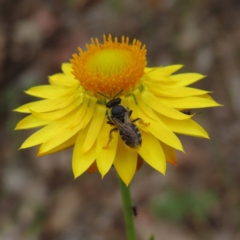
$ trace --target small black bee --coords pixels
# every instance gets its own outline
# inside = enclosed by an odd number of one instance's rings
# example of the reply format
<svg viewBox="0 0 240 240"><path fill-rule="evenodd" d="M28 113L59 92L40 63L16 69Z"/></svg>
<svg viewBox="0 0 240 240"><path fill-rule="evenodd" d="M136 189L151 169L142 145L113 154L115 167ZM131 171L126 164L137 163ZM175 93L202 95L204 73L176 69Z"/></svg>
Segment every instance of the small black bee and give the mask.
<svg viewBox="0 0 240 240"><path fill-rule="evenodd" d="M186 110L182 110L181 112L187 115L199 114L201 112L197 112L193 113L191 109L184 109Z"/></svg>
<svg viewBox="0 0 240 240"><path fill-rule="evenodd" d="M141 119L137 118L133 120L130 119L131 113L132 115L132 110L130 110L124 106L120 105L121 101L121 98L115 98L124 90L122 90L112 98L106 105L107 108L111 109L109 116L107 117L108 119L107 123L116 126L116 127L111 130L109 134L109 140L105 148L107 148L113 138L112 133L119 130L122 141L129 147L133 149L137 149L141 146L142 140L141 134L134 122L135 122ZM99 94L107 98L109 98L108 97L98 92L98 94Z"/></svg>
<svg viewBox="0 0 240 240"><path fill-rule="evenodd" d="M191 115L192 113L193 112L189 109L184 109L186 110L182 110L181 112L187 115Z"/></svg>

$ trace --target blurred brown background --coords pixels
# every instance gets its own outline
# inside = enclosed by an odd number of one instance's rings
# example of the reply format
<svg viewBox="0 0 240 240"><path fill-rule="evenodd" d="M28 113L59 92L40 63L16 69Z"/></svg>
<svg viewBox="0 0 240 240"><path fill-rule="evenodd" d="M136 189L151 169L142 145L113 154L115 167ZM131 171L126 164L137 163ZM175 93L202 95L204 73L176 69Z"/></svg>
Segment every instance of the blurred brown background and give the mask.
<svg viewBox="0 0 240 240"><path fill-rule="evenodd" d="M185 65L183 72L199 72L209 77L193 86L214 91L213 97L225 107L204 110L194 118L210 133L211 141L181 136L187 155L178 152L178 163L176 167L169 165L165 178L145 164L133 180L131 185L134 202L138 209L138 215L135 219L136 227L139 240L147 240L151 234L155 234L157 240L193 240L198 239L235 240L240 239L240 193L239 189L240 173L240 121L240 0L234 0L113 0L17 0L0 0L0 7L0 126L1 130L0 147L0 240L122 240L126 239L120 195L114 168L102 181L99 173L85 174L74 181L71 166L71 150L44 157L36 158L36 148L17 151L23 141L30 135L31 131L13 131L16 124L25 115L11 112L15 108L34 99L22 92L34 85L47 84L47 76L60 71L61 63L68 61L79 46L84 47L91 37L103 38L101 35L110 33L114 36L128 36L132 39L137 38L147 46L147 55L149 66L155 66L181 63Z"/></svg>

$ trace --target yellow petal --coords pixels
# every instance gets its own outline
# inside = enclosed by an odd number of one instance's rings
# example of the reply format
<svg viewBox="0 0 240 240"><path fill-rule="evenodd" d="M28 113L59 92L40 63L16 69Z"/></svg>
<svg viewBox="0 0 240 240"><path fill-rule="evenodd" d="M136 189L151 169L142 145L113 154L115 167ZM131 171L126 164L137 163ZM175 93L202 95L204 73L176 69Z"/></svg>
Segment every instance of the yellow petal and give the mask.
<svg viewBox="0 0 240 240"><path fill-rule="evenodd" d="M151 71L148 71L148 73L146 73L146 76L151 79L153 80L157 80L157 81L164 77L168 76L175 72L184 66L182 65L171 65L169 66L163 67L159 67L155 68Z"/></svg>
<svg viewBox="0 0 240 240"><path fill-rule="evenodd" d="M43 153L48 152L62 144L69 139L78 133L81 128L78 126L73 127L75 128L70 128L64 129L60 131L58 131L58 133L53 135L49 138L44 141L41 146L40 151L41 152Z"/></svg>
<svg viewBox="0 0 240 240"><path fill-rule="evenodd" d="M164 174L165 174L166 168L166 161L164 153L161 146L159 142L155 137L148 133L142 132L142 145L139 151L139 153L144 160L151 166L160 172Z"/></svg>
<svg viewBox="0 0 240 240"><path fill-rule="evenodd" d="M158 71L164 72L166 76L170 75L175 72L182 68L184 65L180 64L176 64L172 65L166 66L158 69L160 70Z"/></svg>
<svg viewBox="0 0 240 240"><path fill-rule="evenodd" d="M72 76L74 79L74 75L72 73L73 69L72 71L72 64L70 63L63 63L61 67L62 70L65 75Z"/></svg>
<svg viewBox="0 0 240 240"><path fill-rule="evenodd" d="M164 152L165 158L166 156L166 161L174 165L176 165L176 150L173 148L167 145L162 142L160 142L162 148Z"/></svg>
<svg viewBox="0 0 240 240"><path fill-rule="evenodd" d="M74 78L73 76L69 76L61 73L56 73L58 74L55 74L51 76L49 76L49 83L52 85L66 86L69 87L73 86L77 83L79 83L79 81L75 79Z"/></svg>
<svg viewBox="0 0 240 240"><path fill-rule="evenodd" d="M197 73L185 73L181 74L178 74L169 76L170 80L171 79L174 86L175 87L180 87L189 85L202 79L207 76L204 76L204 75Z"/></svg>
<svg viewBox="0 0 240 240"><path fill-rule="evenodd" d="M41 151L44 152L49 151L54 148L66 141L70 138L76 134L82 129L86 127L86 126L92 118L95 106L95 102L92 101L92 105L90 102L86 113L82 120L80 118L78 124L71 125L71 127L65 127L59 128L57 132L53 136L43 143L41 147Z"/></svg>
<svg viewBox="0 0 240 240"><path fill-rule="evenodd" d="M180 151L184 151L182 145L180 141L174 133L162 123L159 121L160 122L155 122L151 121L149 126L148 128L150 133L161 141L170 146Z"/></svg>
<svg viewBox="0 0 240 240"><path fill-rule="evenodd" d="M162 85L162 84L157 83L155 84L146 84L148 89L154 94L159 96L168 97L188 97L200 95L206 94L211 92L203 90L193 88L185 87L177 87L179 88L167 87L166 85Z"/></svg>
<svg viewBox="0 0 240 240"><path fill-rule="evenodd" d="M142 93L142 97L145 103L150 107L156 111L168 117L181 120L187 119L191 118L191 115L187 115L182 113L177 110L174 109L167 106L162 103L161 98L159 98L150 93L148 90L146 90Z"/></svg>
<svg viewBox="0 0 240 240"><path fill-rule="evenodd" d="M41 145L39 148L37 154L37 156L42 156L58 152L64 150L65 150L74 146L77 136L77 134L75 135L63 143L58 146L54 148L49 151L47 151L43 152L41 148Z"/></svg>
<svg viewBox="0 0 240 240"><path fill-rule="evenodd" d="M27 94L30 95L37 97L44 98L58 98L68 94L71 94L76 91L79 84L74 84L76 85L70 88L68 87L49 85L45 85L33 87L24 92Z"/></svg>
<svg viewBox="0 0 240 240"><path fill-rule="evenodd" d="M57 131L60 126L54 122L36 132L26 139L22 145L21 145L20 149L28 148L34 146L35 146L42 143L52 136L55 132L56 131Z"/></svg>
<svg viewBox="0 0 240 240"><path fill-rule="evenodd" d="M132 179L135 173L137 165L137 152L132 152L127 149L124 145L122 141L118 141L118 146L116 156L114 162L114 166L118 174L126 185L128 185Z"/></svg>
<svg viewBox="0 0 240 240"><path fill-rule="evenodd" d="M29 129L38 127L46 125L50 123L50 121L40 119L32 115L30 115L26 117L19 122L18 123L15 129L16 130L25 129Z"/></svg>
<svg viewBox="0 0 240 240"><path fill-rule="evenodd" d="M173 98L161 97L161 102L162 100L163 104L168 106L172 108L182 109L201 108L212 107L221 106L221 105L214 101L210 96L206 94L207 95L201 95L196 97L178 98Z"/></svg>
<svg viewBox="0 0 240 240"><path fill-rule="evenodd" d="M89 123L93 116L95 109L96 105L96 101L98 101L94 98L90 98L91 101L88 102L88 108L86 114L81 122L80 121L81 128L85 128L88 123ZM75 124L79 124L78 123L78 121L76 121ZM74 125L74 124L72 125L73 127Z"/></svg>
<svg viewBox="0 0 240 240"><path fill-rule="evenodd" d="M164 124L170 128L173 132L186 135L192 136L196 137L209 138L208 133L198 124L193 120L192 119L184 120L180 121L172 119L162 116L160 116L161 119Z"/></svg>
<svg viewBox="0 0 240 240"><path fill-rule="evenodd" d="M71 125L73 120L74 121L78 118L79 114L80 111L81 113L84 109L85 108L86 110L86 105L82 104L81 108L76 110L72 112L66 116L56 121L52 122L47 126L46 126L33 134L22 144L21 149L31 147L42 143L46 141L51 138L51 137L56 135L63 129L65 129Z"/></svg>
<svg viewBox="0 0 240 240"><path fill-rule="evenodd" d="M64 108L68 106L70 104L76 99L77 95L78 94L75 94L70 97L66 98L54 99L41 100L39 101L33 102L23 105L13 111L27 113L31 113L31 110L35 112L48 112Z"/></svg>
<svg viewBox="0 0 240 240"><path fill-rule="evenodd" d="M106 108L104 106L97 104L95 109L94 114L91 121L88 133L87 133L85 141L83 145L82 150L83 153L89 151L89 150L92 146L96 140L97 138L103 123L103 122L105 119Z"/></svg>
<svg viewBox="0 0 240 240"><path fill-rule="evenodd" d="M144 73L149 73L147 72L153 71L154 68L151 68L148 67L144 68Z"/></svg>
<svg viewBox="0 0 240 240"><path fill-rule="evenodd" d="M151 118L157 121L158 121L158 118L154 112L151 108L152 107L147 106L144 102L142 98L142 95L141 95L139 90L135 90L137 91L134 91L134 93L131 98L132 98L133 101L133 98L136 104L136 106L140 107L144 113L145 113Z"/></svg>
<svg viewBox="0 0 240 240"><path fill-rule="evenodd" d="M94 144L88 152L82 153L82 149L84 141L85 140L88 129L88 127L79 132L74 149L73 154L72 167L75 178L76 178L86 171L96 159L96 143Z"/></svg>
<svg viewBox="0 0 240 240"><path fill-rule="evenodd" d="M133 110L133 114L132 114L134 118L141 118L146 124L137 123L139 127L140 128L144 131L148 131L157 138L161 141L172 147L181 151L183 151L182 145L181 143L174 133L165 125L162 122L159 118L157 120L153 120L153 119L149 117L149 113L145 113L140 107L142 105L136 105L134 100L133 97L128 97L127 99L129 110ZM147 127L144 125L148 124L148 126Z"/></svg>
<svg viewBox="0 0 240 240"><path fill-rule="evenodd" d="M63 117L68 114L75 109L80 107L80 105L82 102L82 95L78 97L70 104L70 105L65 108L60 109L55 111L42 113L43 112L37 112L31 111L33 115L37 118L48 121L51 120L55 120Z"/></svg>
<svg viewBox="0 0 240 240"><path fill-rule="evenodd" d="M118 132L113 132L113 138L111 142L107 148L104 147L106 147L109 140L109 134L111 129L112 129L109 124L104 123L97 139L97 156L96 160L99 171L101 173L102 177L108 172L114 161L115 155L116 155L117 147L118 142L119 134ZM104 122L106 122L108 120L105 118Z"/></svg>

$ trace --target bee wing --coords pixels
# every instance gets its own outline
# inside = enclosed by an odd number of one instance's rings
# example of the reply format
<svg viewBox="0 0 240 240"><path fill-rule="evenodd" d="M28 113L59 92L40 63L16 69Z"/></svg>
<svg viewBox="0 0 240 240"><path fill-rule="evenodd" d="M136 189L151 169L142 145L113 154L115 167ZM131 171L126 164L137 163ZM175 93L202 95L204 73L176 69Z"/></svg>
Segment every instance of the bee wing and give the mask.
<svg viewBox="0 0 240 240"><path fill-rule="evenodd" d="M138 135L139 131L135 125L131 123L130 119L128 124L127 122L123 123L116 118L113 118L113 119L115 123L118 127L120 132L120 135L122 139L128 146L132 147L136 145L140 145L137 143L142 140L141 139ZM129 120L129 116L128 114L128 118Z"/></svg>
<svg viewBox="0 0 240 240"><path fill-rule="evenodd" d="M129 124L125 124L127 123L121 121L117 118L112 117L114 118L112 118L113 121L121 131L123 129Z"/></svg>
<svg viewBox="0 0 240 240"><path fill-rule="evenodd" d="M126 124L130 124L131 122L129 115L129 111L127 111L126 113L125 111L125 115L124 119Z"/></svg>

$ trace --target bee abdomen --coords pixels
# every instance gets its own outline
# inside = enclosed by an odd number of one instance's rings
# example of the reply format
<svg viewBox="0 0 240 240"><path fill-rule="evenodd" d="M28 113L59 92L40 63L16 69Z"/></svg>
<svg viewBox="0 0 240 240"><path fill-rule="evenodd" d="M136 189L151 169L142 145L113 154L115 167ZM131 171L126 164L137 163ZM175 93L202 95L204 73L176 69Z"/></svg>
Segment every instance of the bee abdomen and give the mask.
<svg viewBox="0 0 240 240"><path fill-rule="evenodd" d="M129 127L129 129L120 130L120 134L121 138L126 145L130 147L135 149L140 147L142 142L142 137L140 132L138 128L133 124L132 123Z"/></svg>

